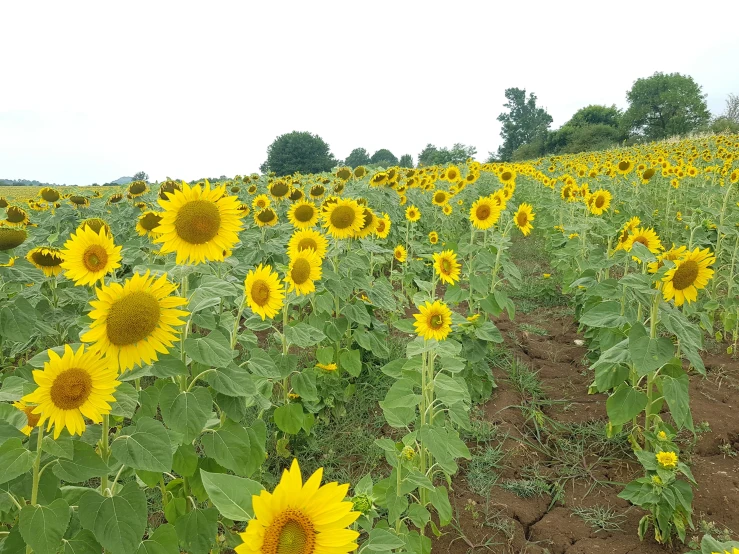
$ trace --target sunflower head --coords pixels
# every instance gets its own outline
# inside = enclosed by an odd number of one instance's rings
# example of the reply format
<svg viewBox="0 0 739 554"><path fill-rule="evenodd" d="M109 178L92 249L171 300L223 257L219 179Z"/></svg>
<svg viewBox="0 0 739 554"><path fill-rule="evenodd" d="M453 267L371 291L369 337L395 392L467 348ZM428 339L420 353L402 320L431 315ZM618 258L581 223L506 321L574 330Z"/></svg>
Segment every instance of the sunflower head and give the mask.
<svg viewBox="0 0 739 554"><path fill-rule="evenodd" d="M375 232L378 223L378 219L375 213L371 209L367 207L362 207L362 227L357 231L356 236L358 238L364 238Z"/></svg>
<svg viewBox="0 0 739 554"><path fill-rule="evenodd" d="M329 234L337 239L352 238L362 228L364 221L364 214L363 209L356 200L338 198L335 202L328 203L324 203L325 211L323 212L324 224Z"/></svg>
<svg viewBox="0 0 739 554"><path fill-rule="evenodd" d="M442 282L453 285L456 282L460 280L460 270L461 266L457 259L456 254L451 250L448 250L433 254L434 265L434 269Z"/></svg>
<svg viewBox="0 0 739 554"><path fill-rule="evenodd" d="M305 197L304 193L302 189L295 187L294 187L288 197L291 202L295 202L299 201Z"/></svg>
<svg viewBox="0 0 739 554"><path fill-rule="evenodd" d="M120 193L114 193L108 198L107 203L110 204L114 204L119 202L123 199L123 195Z"/></svg>
<svg viewBox="0 0 739 554"><path fill-rule="evenodd" d="M61 254L64 259L61 265L65 272L66 277L74 281L76 285L82 285L93 284L103 279L105 275L120 267L121 255L121 246L115 246L112 235L101 229L98 234L90 227L80 227L65 244Z"/></svg>
<svg viewBox="0 0 739 554"><path fill-rule="evenodd" d="M359 166L354 169L354 177L358 179L360 179L366 175L367 171L366 167L362 166Z"/></svg>
<svg viewBox="0 0 739 554"><path fill-rule="evenodd" d="M40 190L39 195L45 202L56 202L60 199L61 195L56 189L49 187L45 187Z"/></svg>
<svg viewBox="0 0 739 554"><path fill-rule="evenodd" d="M351 168L347 167L342 167L337 170L336 175L339 179L341 179L345 181L351 178L353 174Z"/></svg>
<svg viewBox="0 0 739 554"><path fill-rule="evenodd" d="M395 248L393 253L394 257L398 262L403 263L407 260L407 252L405 247L401 245L395 246Z"/></svg>
<svg viewBox="0 0 739 554"><path fill-rule="evenodd" d="M146 211L139 216L136 227L137 233L141 236L147 235L154 236L158 235L157 229L162 219L161 214L153 211Z"/></svg>
<svg viewBox="0 0 739 554"><path fill-rule="evenodd" d="M273 198L280 200L288 197L291 191L291 185L286 181L282 179L279 179L272 182L269 187L269 191Z"/></svg>
<svg viewBox="0 0 739 554"><path fill-rule="evenodd" d="M669 469L676 468L679 460L676 453L667 451L668 452L663 451L655 454L656 459L659 465L664 468Z"/></svg>
<svg viewBox="0 0 739 554"><path fill-rule="evenodd" d="M299 252L295 257L291 258L285 277L285 281L288 287L288 292L295 291L297 296L309 294L315 290L315 281L321 279L322 267L322 260L313 249L307 249Z"/></svg>
<svg viewBox="0 0 739 554"><path fill-rule="evenodd" d="M438 233L435 231L431 231L428 235L429 242L430 244L435 245L438 243L439 237Z"/></svg>
<svg viewBox="0 0 739 554"><path fill-rule="evenodd" d="M104 220L100 218L89 218L84 220L80 223L79 228L89 228L93 230L96 234L103 230L104 232L109 234L111 232L109 224Z"/></svg>
<svg viewBox="0 0 739 554"><path fill-rule="evenodd" d="M28 437L36 426L37 428L41 415L33 413L36 407L36 406L27 404L21 400L12 404L15 408L24 413L26 417L26 425L19 430Z"/></svg>
<svg viewBox="0 0 739 554"><path fill-rule="evenodd" d="M499 219L501 212L501 206L491 197L481 197L473 203L470 209L470 219L474 227L481 230L487 229L493 226Z"/></svg>
<svg viewBox="0 0 739 554"><path fill-rule="evenodd" d="M74 208L88 207L90 203L88 198L80 195L70 195L69 200Z"/></svg>
<svg viewBox="0 0 739 554"><path fill-rule="evenodd" d="M383 217L377 219L377 224L374 231L378 238L385 239L389 234L391 227L392 223L390 218L387 214L383 214Z"/></svg>
<svg viewBox="0 0 739 554"><path fill-rule="evenodd" d="M626 242L624 247L626 251L631 251L635 243L640 243L646 247L651 253L656 254L660 252L663 248L659 237L653 229L644 227L637 227L632 230Z"/></svg>
<svg viewBox="0 0 739 554"><path fill-rule="evenodd" d="M128 186L127 191L131 198L135 198L141 196L147 192L148 192L149 188L146 182L142 180L137 180L131 182Z"/></svg>
<svg viewBox="0 0 739 554"><path fill-rule="evenodd" d="M696 248L692 251L688 251L674 261L675 266L667 271L662 279L663 298L666 302L674 299L675 305L679 306L686 302L690 303L697 300L697 294L698 290L705 288L709 280L713 277L714 270L709 267L715 263L716 259L709 249Z"/></svg>
<svg viewBox="0 0 739 554"><path fill-rule="evenodd" d="M406 208L405 215L406 219L411 222L416 222L420 220L421 216L420 210L416 206L412 205Z"/></svg>
<svg viewBox="0 0 739 554"><path fill-rule="evenodd" d="M42 270L45 276L50 277L58 275L62 271L61 264L63 261L61 251L55 248L37 247L29 251L25 258L38 269Z"/></svg>
<svg viewBox="0 0 739 554"><path fill-rule="evenodd" d="M293 226L299 229L313 227L319 219L319 210L313 202L307 201L300 201L293 204L288 211L288 219Z"/></svg>
<svg viewBox="0 0 739 554"><path fill-rule="evenodd" d="M426 340L434 339L438 341L445 340L451 331L451 312L444 302L436 301L432 303L428 302L418 307L419 313L413 315L416 320L414 324L418 335L422 337Z"/></svg>
<svg viewBox="0 0 739 554"><path fill-rule="evenodd" d="M312 229L303 229L295 232L291 237L288 243L288 254L290 258L295 258L301 251L310 249L314 250L319 257L323 258L326 254L328 246L328 242L325 236L321 233Z"/></svg>
<svg viewBox="0 0 739 554"><path fill-rule="evenodd" d="M526 203L522 203L514 215L513 219L516 226L523 234L524 236L528 236L533 228L532 222L535 218L535 214L533 213L533 209L531 205Z"/></svg>
<svg viewBox="0 0 739 554"><path fill-rule="evenodd" d="M28 217L27 212L18 206L11 205L6 208L6 219L2 223L7 226L20 226L27 225L30 221Z"/></svg>
<svg viewBox="0 0 739 554"><path fill-rule="evenodd" d="M251 270L247 275L245 281L245 298L247 303L253 312L258 315L264 320L267 317L273 318L283 306L285 293L283 284L281 285L277 273L273 272L270 265L264 265L260 264L255 270Z"/></svg>
<svg viewBox="0 0 739 554"><path fill-rule="evenodd" d="M26 229L21 227L17 228L7 227L0 225L0 251L10 250L24 243L28 236Z"/></svg>

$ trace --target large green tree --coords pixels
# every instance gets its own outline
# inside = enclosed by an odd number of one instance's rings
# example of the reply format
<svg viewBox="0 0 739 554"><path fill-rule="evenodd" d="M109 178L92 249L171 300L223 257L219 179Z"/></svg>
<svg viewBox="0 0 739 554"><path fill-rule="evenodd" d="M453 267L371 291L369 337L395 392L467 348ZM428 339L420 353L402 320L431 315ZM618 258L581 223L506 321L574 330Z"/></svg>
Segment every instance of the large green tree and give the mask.
<svg viewBox="0 0 739 554"><path fill-rule="evenodd" d="M498 148L497 158L505 161L510 160L514 151L521 146L531 142L545 134L553 120L546 110L536 105L537 96L531 92L527 98L525 89L510 88L505 90L505 96L508 101L504 105L508 112L501 113L497 118L502 124L501 135L504 143Z"/></svg>
<svg viewBox="0 0 739 554"><path fill-rule="evenodd" d="M375 164L379 164L385 166L393 166L398 164L398 159L392 152L387 149L380 149L374 153L371 157L371 163Z"/></svg>
<svg viewBox="0 0 739 554"><path fill-rule="evenodd" d="M413 162L413 158L411 154L405 154L400 157L399 164L398 164L400 167L411 168L414 166Z"/></svg>
<svg viewBox="0 0 739 554"><path fill-rule="evenodd" d="M677 73L666 74L657 71L652 77L638 79L627 93L629 107L624 115L624 125L635 135L650 140L659 140L674 135L689 133L697 128L708 124L710 116L702 89L691 77Z"/></svg>
<svg viewBox="0 0 739 554"><path fill-rule="evenodd" d="M468 146L461 143L455 143L451 149L446 147L438 148L434 145L428 144L420 154L418 158L419 162L419 166L442 165L450 163L460 164L465 162L467 159L474 158L477 152L475 146Z"/></svg>
<svg viewBox="0 0 739 554"><path fill-rule="evenodd" d="M600 124L610 126L615 128L619 128L621 124L622 112L614 105L610 106L598 105L589 105L577 111L564 126L581 127L588 125L596 125Z"/></svg>
<svg viewBox="0 0 739 554"><path fill-rule="evenodd" d="M278 176L290 175L296 172L307 173L318 173L331 170L336 165L336 161L327 143L320 137L307 132L299 132L295 131L277 137L268 148L266 166L262 168L275 173Z"/></svg>
<svg viewBox="0 0 739 554"><path fill-rule="evenodd" d="M349 166L353 168L371 163L371 160L369 154L365 148L354 148L345 161L345 165Z"/></svg>

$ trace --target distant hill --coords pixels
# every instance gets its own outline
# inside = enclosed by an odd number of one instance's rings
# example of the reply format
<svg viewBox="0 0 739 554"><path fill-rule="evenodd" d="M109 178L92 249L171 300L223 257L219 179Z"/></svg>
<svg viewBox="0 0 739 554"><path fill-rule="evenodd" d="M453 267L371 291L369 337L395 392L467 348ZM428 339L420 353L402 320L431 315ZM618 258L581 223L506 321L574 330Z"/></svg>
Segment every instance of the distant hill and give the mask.
<svg viewBox="0 0 739 554"><path fill-rule="evenodd" d="M31 186L46 187L65 186L54 183L50 183L40 182L36 180L20 179L0 179L0 186Z"/></svg>
<svg viewBox="0 0 739 554"><path fill-rule="evenodd" d="M116 180L110 182L109 184L112 185L124 185L129 183L133 181L133 177L129 177L125 176L121 177Z"/></svg>

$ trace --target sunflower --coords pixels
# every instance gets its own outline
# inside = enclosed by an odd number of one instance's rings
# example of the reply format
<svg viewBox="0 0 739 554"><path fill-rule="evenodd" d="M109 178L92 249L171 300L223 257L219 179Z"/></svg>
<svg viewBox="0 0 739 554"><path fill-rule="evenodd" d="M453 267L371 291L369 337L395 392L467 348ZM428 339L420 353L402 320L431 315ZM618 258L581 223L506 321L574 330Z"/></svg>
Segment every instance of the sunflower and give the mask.
<svg viewBox="0 0 739 554"><path fill-rule="evenodd" d="M403 263L407 260L407 252L405 247L401 245L395 246L395 248L393 253L394 257L398 262Z"/></svg>
<svg viewBox="0 0 739 554"><path fill-rule="evenodd" d="M434 269L438 275L442 282L453 285L456 282L460 280L460 270L461 266L457 260L456 254L451 249L433 254L434 265Z"/></svg>
<svg viewBox="0 0 739 554"><path fill-rule="evenodd" d="M324 219L324 225L330 235L337 239L352 238L362 227L364 222L363 209L356 201L348 199L339 199L335 202L332 202L327 208L323 215Z"/></svg>
<svg viewBox="0 0 739 554"><path fill-rule="evenodd" d="M276 211L271 208L266 208L254 213L253 217L255 222L259 227L272 226L276 225L278 221L278 217Z"/></svg>
<svg viewBox="0 0 739 554"><path fill-rule="evenodd" d="M435 231L431 231L428 235L429 243L433 245L437 245L439 238L438 233Z"/></svg>
<svg viewBox="0 0 739 554"><path fill-rule="evenodd" d="M416 222L420 219L421 215L420 210L416 206L412 205L406 209L405 214L406 219L411 222Z"/></svg>
<svg viewBox="0 0 739 554"><path fill-rule="evenodd" d="M433 193L432 199L432 203L438 206L442 206L446 205L449 200L450 196L448 192L443 190L438 190Z"/></svg>
<svg viewBox="0 0 739 554"><path fill-rule="evenodd" d="M651 253L656 254L663 248L659 237L653 229L644 227L636 227L630 234L623 248L628 252L633 248L634 243L640 243L647 247Z"/></svg>
<svg viewBox="0 0 739 554"><path fill-rule="evenodd" d="M363 215L362 220L362 225L361 229L357 231L356 236L358 238L365 238L374 232L376 228L378 223L378 219L375 213L371 209L367 207L362 208Z"/></svg>
<svg viewBox="0 0 739 554"><path fill-rule="evenodd" d="M533 228L532 222L535 218L535 214L533 213L531 204L523 203L519 205L518 209L513 218L515 224L524 236L528 236Z"/></svg>
<svg viewBox="0 0 739 554"><path fill-rule="evenodd" d="M165 200L169 200L169 195L171 195L174 191L178 191L182 190L181 185L175 181L169 179L160 185L158 194L160 199Z"/></svg>
<svg viewBox="0 0 739 554"><path fill-rule="evenodd" d="M320 258L325 257L328 245L328 241L325 236L321 233L312 229L298 230L292 235L288 243L288 256L293 259L302 251L308 249L313 249Z"/></svg>
<svg viewBox="0 0 739 554"><path fill-rule="evenodd" d="M74 281L76 285L82 285L93 284L103 279L105 275L120 267L121 258L121 246L115 246L112 235L107 233L102 228L97 234L91 227L77 228L77 230L64 245L64 250L60 253L64 259L61 266L65 271L65 276Z"/></svg>
<svg viewBox="0 0 739 554"><path fill-rule="evenodd" d="M362 166L359 166L354 169L354 177L358 179L360 179L366 175L367 171L366 167Z"/></svg>
<svg viewBox="0 0 739 554"><path fill-rule="evenodd" d="M618 162L616 169L617 172L622 175L626 175L634 169L634 165L632 161L628 159L623 159Z"/></svg>
<svg viewBox="0 0 739 554"><path fill-rule="evenodd" d="M684 256L686 251L686 246L675 247L674 244L671 249L657 256L657 261L648 263L648 271L651 273L655 273L664 265L664 261L667 260L674 262Z"/></svg>
<svg viewBox="0 0 739 554"><path fill-rule="evenodd" d="M340 179L344 180L345 181L351 178L353 174L352 169L349 167L340 167L336 172L336 176Z"/></svg>
<svg viewBox="0 0 739 554"><path fill-rule="evenodd" d="M224 187L217 187L211 190L210 185L206 180L204 189L198 186L191 187L183 183L183 191L175 191L169 195L170 200L158 200L164 210L158 229L160 236L153 241L162 244L160 252L164 254L176 251L176 263L201 263L207 261L223 261L223 251L231 250L238 241L238 233L242 228L242 214L239 210L239 199L234 196L226 196Z"/></svg>
<svg viewBox="0 0 739 554"><path fill-rule="evenodd" d="M47 350L49 361L44 364L44 370L33 370L34 381L39 386L34 392L23 397L21 401L36 404L32 414L40 414L39 427L48 419L47 432L54 426L54 440L58 438L65 426L71 434L82 435L85 429L84 416L96 423L102 422L102 416L112 411L109 403L115 402L113 394L120 383L116 378L117 372L98 353L90 351L85 352L84 344L75 353L69 345L65 345L64 355L60 357L54 350Z"/></svg>
<svg viewBox="0 0 739 554"><path fill-rule="evenodd" d="M295 290L297 296L309 294L315 290L314 280L315 281L321 278L322 268L322 260L313 249L307 249L299 252L295 257L291 258L288 269L285 276L285 281L288 286L288 292Z"/></svg>
<svg viewBox="0 0 739 554"><path fill-rule="evenodd" d="M140 215L137 221L136 228L137 233L141 236L148 235L155 237L159 235L157 230L162 218L160 213L152 211L147 211Z"/></svg>
<svg viewBox="0 0 739 554"><path fill-rule="evenodd" d="M461 175L459 168L455 165L450 165L446 170L446 180L449 182L455 182L460 179Z"/></svg>
<svg viewBox="0 0 739 554"><path fill-rule="evenodd" d="M256 210L260 210L269 207L272 202L266 194L260 194L253 199L252 203L252 207Z"/></svg>
<svg viewBox="0 0 739 554"><path fill-rule="evenodd" d="M0 251L10 250L24 243L28 236L27 232L25 228L13 228L0 225Z"/></svg>
<svg viewBox="0 0 739 554"><path fill-rule="evenodd" d="M108 198L107 203L108 204L114 204L119 202L123 199L123 195L120 193L114 193Z"/></svg>
<svg viewBox="0 0 739 554"><path fill-rule="evenodd" d="M296 202L303 199L305 195L304 194L303 190L299 188L293 188L293 189L288 197L291 202Z"/></svg>
<svg viewBox="0 0 739 554"><path fill-rule="evenodd" d="M325 188L323 185L319 184L315 184L310 188L309 193L310 197L314 199L317 199L322 197L325 193Z"/></svg>
<svg viewBox="0 0 739 554"><path fill-rule="evenodd" d="M414 324L417 334L426 340L433 339L438 341L445 340L451 331L451 312L445 303L438 300L432 303L428 302L418 307L420 313L413 315L416 320Z"/></svg>
<svg viewBox="0 0 739 554"><path fill-rule="evenodd" d="M31 434L32 430L37 426L40 418L40 414L34 414L33 412L36 406L27 404L21 400L12 404L15 408L24 413L26 417L26 425L19 430L28 437Z"/></svg>
<svg viewBox="0 0 739 554"><path fill-rule="evenodd" d="M37 247L29 251L25 258L38 269L42 270L46 277L58 276L62 269L61 264L63 261L62 253L57 248Z"/></svg>
<svg viewBox="0 0 739 554"><path fill-rule="evenodd" d="M178 287L167 280L166 273L156 279L148 271L143 275L136 273L123 284L113 283L96 289L97 299L90 302L93 309L89 315L93 321L89 330L80 337L83 342L94 343L93 347L107 358L116 370L125 371L143 363L150 364L158 359L157 352L167 354L180 331L173 328L186 324L178 318L189 316L189 312L178 308L188 300L172 294Z"/></svg>
<svg viewBox="0 0 739 554"><path fill-rule="evenodd" d="M248 305L254 313L260 316L264 321L266 317L273 318L283 306L285 293L284 288L280 283L277 273L273 272L270 265L264 265L260 264L255 270L251 270L247 275L245 281L245 298Z"/></svg>
<svg viewBox="0 0 739 554"><path fill-rule="evenodd" d="M45 187L40 190L39 195L45 202L56 202L60 199L61 195L56 189L49 187Z"/></svg>
<svg viewBox="0 0 739 554"><path fill-rule="evenodd" d="M709 266L715 263L716 259L708 248L700 251L700 247L686 253L680 258L674 261L675 267L668 270L662 280L663 284L663 295L665 302L674 298L676 306L681 306L685 301L689 303L697 300L697 291L704 288L712 277L714 272Z"/></svg>
<svg viewBox="0 0 739 554"><path fill-rule="evenodd" d="M291 206L288 212L288 219L293 226L299 229L309 228L314 226L318 220L319 216L319 212L315 204L309 201L298 201Z"/></svg>
<svg viewBox="0 0 739 554"><path fill-rule="evenodd" d="M384 214L382 218L377 218L377 224L374 231L378 238L385 239L389 234L391 226L391 220L388 214Z"/></svg>
<svg viewBox="0 0 739 554"><path fill-rule="evenodd" d="M516 173L513 169L508 169L503 171L499 175L499 179L502 184L506 185L510 183L515 183Z"/></svg>
<svg viewBox="0 0 739 554"><path fill-rule="evenodd" d="M90 228L97 234L102 229L110 235L111 231L109 224L104 220L100 218L89 218L84 220L80 223L79 228Z"/></svg>
<svg viewBox="0 0 739 554"><path fill-rule="evenodd" d="M501 208L492 197L481 197L472 204L470 211L470 219L474 227L478 229L483 230L490 228L498 221L501 212Z"/></svg>
<svg viewBox="0 0 739 554"><path fill-rule="evenodd" d="M291 468L284 471L280 482L272 493L262 490L259 496L253 495L252 500L255 516L241 535L243 543L235 548L237 554L346 554L357 549L358 532L347 528L362 514L353 510L352 502L344 501L349 485L338 485L334 482L320 487L323 471L320 467L304 484L297 460L293 460Z"/></svg>
<svg viewBox="0 0 739 554"><path fill-rule="evenodd" d="M451 215L453 210L452 206L449 204L445 204L442 208L442 213L447 216Z"/></svg>
<svg viewBox="0 0 739 554"><path fill-rule="evenodd" d="M131 182L128 186L127 191L131 198L136 198L141 196L148 192L149 188L146 182L142 180L138 180Z"/></svg>
<svg viewBox="0 0 739 554"><path fill-rule="evenodd" d="M0 208L7 208L9 205L9 203L5 197L0 197Z"/></svg>
<svg viewBox="0 0 739 554"><path fill-rule="evenodd" d="M251 184L247 190L248 194L252 195L256 193L257 191L257 185L255 184Z"/></svg>
<svg viewBox="0 0 739 554"><path fill-rule="evenodd" d="M612 195L608 190L600 189L591 194L591 201L588 205L591 213L595 215L602 215L610 206Z"/></svg>
<svg viewBox="0 0 739 554"><path fill-rule="evenodd" d="M6 209L6 219L2 223L6 226L13 227L18 226L18 227L27 225L30 221L28 217L27 212L21 208L17 206L8 206Z"/></svg>

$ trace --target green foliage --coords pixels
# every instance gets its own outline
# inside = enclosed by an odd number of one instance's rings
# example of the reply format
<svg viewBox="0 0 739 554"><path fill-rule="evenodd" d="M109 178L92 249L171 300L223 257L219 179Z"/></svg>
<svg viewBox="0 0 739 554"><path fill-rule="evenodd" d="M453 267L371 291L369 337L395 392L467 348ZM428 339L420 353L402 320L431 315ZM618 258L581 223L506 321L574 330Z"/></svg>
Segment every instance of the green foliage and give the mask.
<svg viewBox="0 0 739 554"><path fill-rule="evenodd" d="M334 167L336 161L327 143L321 138L308 132L294 131L277 137L269 147L267 153L266 168L278 176L290 175L297 172L304 173L319 173L329 171Z"/></svg>
<svg viewBox="0 0 739 554"><path fill-rule="evenodd" d="M505 91L506 102L504 106L509 112L500 114L497 119L502 123L501 135L504 143L498 148L497 158L506 161L511 160L515 150L525 144L530 143L546 132L553 120L546 110L536 105L537 96L531 92L527 98L525 89L510 88Z"/></svg>
<svg viewBox="0 0 739 554"><path fill-rule="evenodd" d="M475 146L469 146L459 143L455 143L451 149L445 147L439 148L429 143L418 156L419 166L444 165L452 163L455 164L461 164L465 163L467 159L473 159L477 152Z"/></svg>
<svg viewBox="0 0 739 554"><path fill-rule="evenodd" d="M347 166L354 168L359 166L371 164L371 159L368 152L365 148L355 148L346 159L344 162Z"/></svg>
<svg viewBox="0 0 739 554"><path fill-rule="evenodd" d="M370 159L370 163L381 165L386 167L398 165L398 158L391 152L387 149L380 149L373 154Z"/></svg>
<svg viewBox="0 0 739 554"><path fill-rule="evenodd" d="M405 154L400 157L398 165L401 167L411 168L414 167L413 159L412 155L408 154Z"/></svg>

